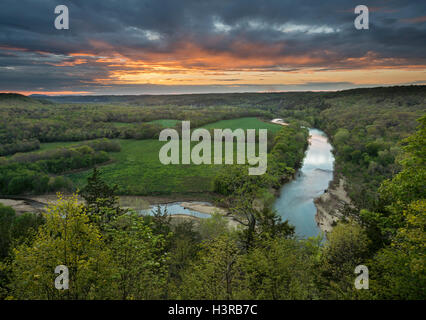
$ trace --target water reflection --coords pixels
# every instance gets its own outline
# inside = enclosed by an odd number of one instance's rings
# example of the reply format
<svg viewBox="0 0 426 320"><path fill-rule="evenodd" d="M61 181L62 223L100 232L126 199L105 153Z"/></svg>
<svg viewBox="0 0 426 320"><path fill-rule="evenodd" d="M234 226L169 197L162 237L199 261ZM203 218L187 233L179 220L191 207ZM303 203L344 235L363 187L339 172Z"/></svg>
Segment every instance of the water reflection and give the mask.
<svg viewBox="0 0 426 320"><path fill-rule="evenodd" d="M207 218L211 217L211 215L203 213L193 210L181 206L181 202L177 202L173 203L155 205L151 205L150 208L151 209L139 210L140 215L141 214L146 215L152 215L159 205L162 211L166 208L167 208L167 210L168 214L172 215L179 214L184 214L193 216L201 218ZM195 201L191 203L198 204L202 204L211 205L207 202L195 202Z"/></svg>
<svg viewBox="0 0 426 320"><path fill-rule="evenodd" d="M298 172L295 179L282 187L280 194L275 203L275 208L280 215L296 227L296 233L298 236L305 237L315 236L319 234L320 230L315 221L316 208L314 204L314 199L322 194L327 187L333 176L333 168L334 158L332 152L332 147L328 142L328 140L323 131L316 129L310 129L310 143L304 159L302 167Z"/></svg>

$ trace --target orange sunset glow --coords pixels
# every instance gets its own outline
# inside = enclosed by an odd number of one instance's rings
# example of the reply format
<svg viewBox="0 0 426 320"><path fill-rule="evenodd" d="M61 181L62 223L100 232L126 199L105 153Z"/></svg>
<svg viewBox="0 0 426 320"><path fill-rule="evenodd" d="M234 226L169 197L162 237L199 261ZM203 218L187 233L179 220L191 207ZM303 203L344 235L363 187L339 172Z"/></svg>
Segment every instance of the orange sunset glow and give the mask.
<svg viewBox="0 0 426 320"><path fill-rule="evenodd" d="M0 41L0 67L3 73L2 91L56 95L100 94L104 93L117 94L216 92L248 91L252 92L306 90L337 90L356 87L408 84L421 84L426 82L426 61L421 46L424 41L426 19L415 11L378 3L370 6L371 26L368 30L357 30L354 26L354 9L343 3L338 6L325 6L308 11L293 12L276 3L261 13L255 12L229 17L223 12L197 12L189 20L177 14L176 19L170 19L169 12L149 12L141 11L129 12L127 20L111 11L101 18L111 22L103 27L95 23L99 17L83 18L83 12L74 11L70 32L55 30L44 34L36 25L31 36L23 33L21 37L16 36L14 41ZM188 12L199 9L191 6ZM160 22L170 21L171 25Z"/></svg>

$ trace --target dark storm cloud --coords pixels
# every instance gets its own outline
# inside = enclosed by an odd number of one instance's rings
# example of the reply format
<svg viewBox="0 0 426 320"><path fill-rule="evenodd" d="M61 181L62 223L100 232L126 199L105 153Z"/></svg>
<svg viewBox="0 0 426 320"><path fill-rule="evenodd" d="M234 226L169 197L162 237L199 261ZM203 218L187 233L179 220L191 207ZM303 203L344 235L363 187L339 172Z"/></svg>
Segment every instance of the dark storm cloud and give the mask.
<svg viewBox="0 0 426 320"><path fill-rule="evenodd" d="M169 54L171 59L189 43L196 49L213 54L228 54L236 58L244 59L259 56L258 48L267 48L260 52L276 64L250 66L250 63L235 68L254 68L268 70L295 70L300 67L313 67L319 70L328 70L353 68L355 63L347 63L348 59L371 57L376 64L401 65L425 65L426 35L426 1L376 0L365 3L370 9L370 31L357 31L353 25L354 15L353 10L360 1L343 1L339 0L321 1L316 0L300 1L278 0L263 1L255 0L141 0L75 0L71 1L55 0L36 1L32 0L1 0L0 5L0 90L33 90L39 88L50 88L57 90L73 88L104 88L93 83L108 76L107 64L95 63L95 58L73 56L69 54L81 52L104 57L117 53L129 58L149 61L162 54ZM66 4L70 11L70 30L54 30L54 7L60 4ZM301 64L281 63L280 57L295 57L308 54L313 58ZM201 62L188 60L182 64L189 68L213 67ZM356 66L360 68L368 67L369 60L362 65ZM217 65L218 71L223 66Z"/></svg>

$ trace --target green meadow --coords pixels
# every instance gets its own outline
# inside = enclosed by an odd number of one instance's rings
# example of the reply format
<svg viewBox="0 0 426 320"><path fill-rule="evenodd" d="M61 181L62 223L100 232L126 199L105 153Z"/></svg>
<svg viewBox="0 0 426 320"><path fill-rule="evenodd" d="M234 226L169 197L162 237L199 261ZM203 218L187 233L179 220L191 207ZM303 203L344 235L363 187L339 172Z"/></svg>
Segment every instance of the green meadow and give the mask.
<svg viewBox="0 0 426 320"><path fill-rule="evenodd" d="M142 195L180 193L206 192L212 190L212 180L220 166L214 165L195 165L191 164L187 165L163 165L159 160L159 151L165 142L149 139L151 140L119 140L121 147L121 151L117 153L111 153L114 163L102 166L101 170L104 178L108 183L117 184L121 194ZM91 171L90 170L82 172L74 173L66 175L78 187L84 186Z"/></svg>
<svg viewBox="0 0 426 320"><path fill-rule="evenodd" d="M104 177L108 183L117 184L121 194L136 195L150 195L179 193L184 194L210 192L213 188L212 181L222 165L197 165L193 164L185 165L163 165L159 160L159 151L166 142L150 139L146 140L118 139L121 146L121 151L117 153L110 153L113 162L100 167ZM233 130L238 128L249 129L267 129L275 132L279 130L281 126L261 121L256 118L242 118L214 122L203 127L208 129L213 128L229 128ZM87 178L91 173L91 169L64 175L71 180L76 187L81 188L86 184ZM40 149L45 150L74 145L82 142L57 142L53 143L43 143ZM179 121L167 119L155 121L166 127L172 127ZM197 144L193 141L192 145Z"/></svg>
<svg viewBox="0 0 426 320"><path fill-rule="evenodd" d="M155 120L147 122L145 123L153 124L157 124L161 126L166 128L169 127L173 127L180 122L180 120L170 119L157 119L159 120ZM117 128L132 128L137 127L138 123L136 122L129 123L125 122L112 122L113 125Z"/></svg>
<svg viewBox="0 0 426 320"><path fill-rule="evenodd" d="M161 119L157 120L154 120L147 123L149 123L158 124L162 126L162 127L169 128L173 127L180 122L180 120L170 119Z"/></svg>
<svg viewBox="0 0 426 320"><path fill-rule="evenodd" d="M236 119L224 120L205 125L203 128L210 129L224 129L228 128L234 130L240 128L245 130L250 129L267 129L268 131L275 132L279 131L281 129L281 125L274 124L269 122L262 121L255 117L247 117L245 118L240 118Z"/></svg>

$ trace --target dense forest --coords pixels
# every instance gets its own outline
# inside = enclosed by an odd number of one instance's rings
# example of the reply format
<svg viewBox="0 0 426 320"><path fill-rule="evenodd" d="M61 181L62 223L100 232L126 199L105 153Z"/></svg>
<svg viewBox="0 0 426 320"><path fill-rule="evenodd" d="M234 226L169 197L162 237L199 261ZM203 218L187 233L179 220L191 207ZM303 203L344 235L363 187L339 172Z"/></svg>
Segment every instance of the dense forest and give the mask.
<svg viewBox="0 0 426 320"><path fill-rule="evenodd" d="M29 192L34 192L40 194L59 190L72 188L64 177L60 175L71 170L80 169L88 169L92 167L106 162L110 160L109 156L106 151L112 152L116 152L120 151L120 146L117 142L105 140L96 140L69 148L64 147L52 150L48 150L36 153L18 153L7 159L2 159L0 165L2 169L0 176L0 194L13 195Z"/></svg>
<svg viewBox="0 0 426 320"><path fill-rule="evenodd" d="M196 127L219 120L249 116L259 116L270 117L271 114L262 110L238 108L233 106L209 106L201 107L189 105L182 106L159 104L161 105L139 107L129 104L122 104L118 105L112 104L103 105L93 104L54 104L48 101L41 101L15 94L0 94L0 156L10 155L14 153L40 149L40 142L67 141L79 141L100 138L110 138L141 139L156 138L163 127L159 124L151 121L163 119L191 120L192 126ZM120 127L119 123L136 124L138 126L128 126Z"/></svg>
<svg viewBox="0 0 426 320"><path fill-rule="evenodd" d="M165 209L158 208L153 216L139 216L119 206L116 187L103 180L102 170L94 169L80 195L86 203L78 202L76 196L63 196L42 215L30 213L19 215L10 207L0 206L0 296L4 299L421 299L426 299L425 248L426 115L426 86L408 86L401 87L347 90L340 92L319 92L209 95L33 98L10 94L0 95L0 148L4 157L0 159L0 192L4 194L46 193L66 187L61 174L70 170L88 169L109 161L110 154L121 150L116 141L99 138L145 139L157 137L163 127L151 121L162 119L191 120L195 127L219 120L250 116L264 118L279 117L290 123L272 136L268 146L268 172L262 176L248 176L245 166L224 166L214 179L214 191L221 197L223 205L240 221L241 228L230 229L222 215L215 215L196 224L190 221L175 223ZM320 128L327 133L334 147L335 161L335 180L344 176L346 189L354 204L322 242L322 237L306 239L296 237L292 226L281 220L273 210L271 190L288 181L300 165L307 145L307 130L304 126ZM70 269L70 282L76 284L68 290L60 291L52 286L55 276L52 270L62 263ZM357 290L354 286L354 268L361 264L369 266L370 290ZM53 141L80 141L76 146L40 151L40 144ZM116 123L137 123L137 126L121 126Z"/></svg>
<svg viewBox="0 0 426 320"><path fill-rule="evenodd" d="M390 178L400 170L398 159L402 153L400 142L416 129L417 120L425 110L425 86L408 86L403 87L356 89L333 93L326 92L223 94L152 96L53 97L49 98L43 97L31 98L13 94L0 94L0 156L12 155L16 153L40 149L40 143L59 141L82 141L101 138L148 139L156 139L163 126L155 120L164 119L191 120L191 126L196 127L219 120L251 116L256 116L267 119L276 116L308 126L316 127L325 131L332 140L335 150L337 175L346 176L348 182L346 187L351 197L359 208L365 207L372 208L377 201L377 189L383 180ZM0 165L6 162L0 158ZM63 99L66 104L58 104Z"/></svg>

